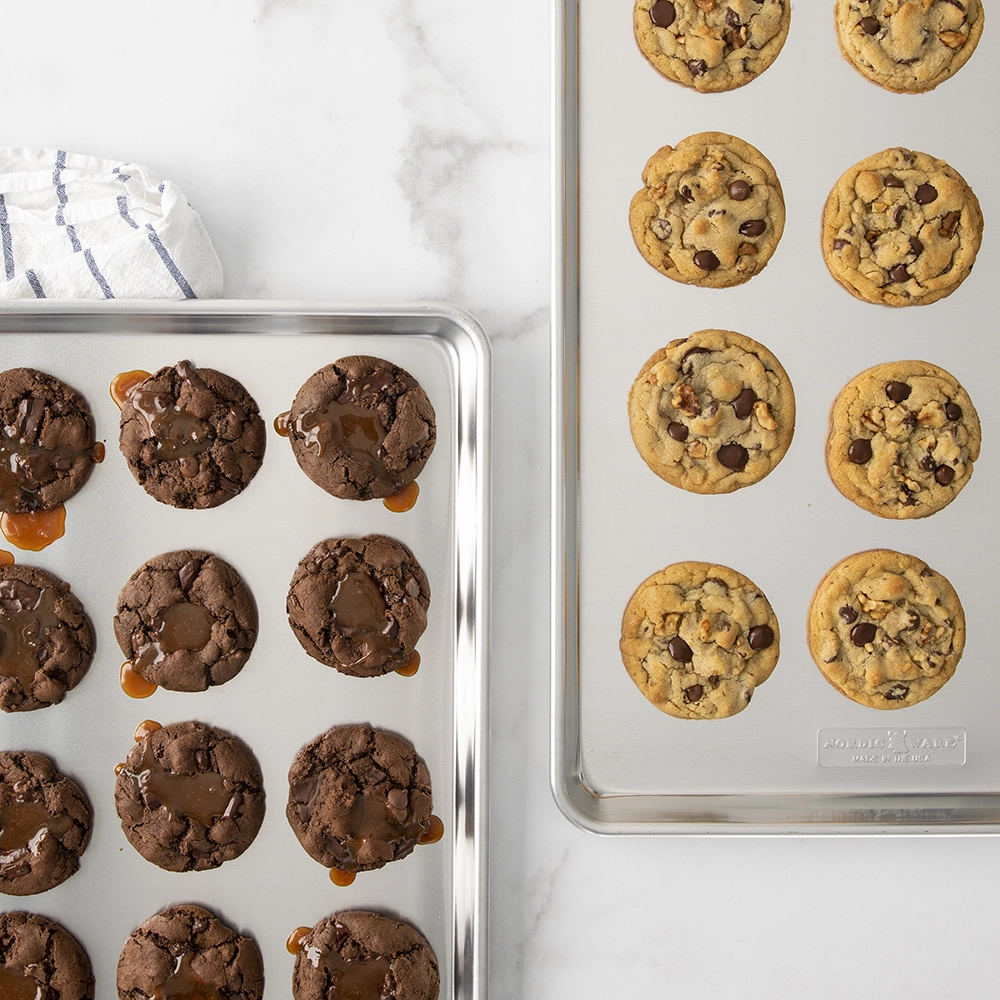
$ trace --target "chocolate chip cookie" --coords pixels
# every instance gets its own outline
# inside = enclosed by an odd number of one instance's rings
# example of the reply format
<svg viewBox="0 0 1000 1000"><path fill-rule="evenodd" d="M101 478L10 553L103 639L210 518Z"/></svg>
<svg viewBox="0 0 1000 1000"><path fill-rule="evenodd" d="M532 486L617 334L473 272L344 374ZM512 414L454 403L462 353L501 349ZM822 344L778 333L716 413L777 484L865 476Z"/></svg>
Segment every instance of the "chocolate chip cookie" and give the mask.
<svg viewBox="0 0 1000 1000"><path fill-rule="evenodd" d="M44 708L62 701L66 693L80 682L90 666L95 651L95 636L91 622L78 598L70 592L69 586L54 575L36 567L12 564L0 568L0 709L6 712L27 711Z"/></svg>
<svg viewBox="0 0 1000 1000"><path fill-rule="evenodd" d="M399 492L416 478L429 458L436 441L435 412L424 390L408 372L387 360L370 356L344 357L314 373L300 388L287 415L282 416L297 463L310 479L327 492L342 499L363 500L388 497Z"/></svg>
<svg viewBox="0 0 1000 1000"><path fill-rule="evenodd" d="M217 998L221 1000L262 1000L264 981L262 956L254 940L231 929L206 908L192 904L182 904L167 907L144 922L127 939L120 956L117 971L117 989L120 1000L146 1000L150 998Z"/></svg>
<svg viewBox="0 0 1000 1000"><path fill-rule="evenodd" d="M303 649L316 660L351 676L368 677L383 675L407 665L426 626L431 591L425 574L410 550L399 541L379 534L354 538L327 539L315 545L299 563L291 582L286 604L289 623Z"/></svg>
<svg viewBox="0 0 1000 1000"><path fill-rule="evenodd" d="M21 896L44 892L62 883L79 869L80 859L89 841L92 813L87 797L71 779L57 772L48 757L32 752L0 752L0 893Z"/></svg>
<svg viewBox="0 0 1000 1000"><path fill-rule="evenodd" d="M878 365L858 375L842 389L832 408L826 462L833 482L844 496L870 512L886 518L917 518L929 516L949 504L969 481L980 449L981 435L979 418L968 394L948 371L923 361L900 361Z"/></svg>
<svg viewBox="0 0 1000 1000"><path fill-rule="evenodd" d="M836 0L835 15L837 38L844 57L864 76L888 90L898 93L919 93L931 90L958 71L974 53L983 29L984 10L980 0Z"/></svg>
<svg viewBox="0 0 1000 1000"><path fill-rule="evenodd" d="M695 493L726 493L757 482L773 470L788 449L794 431L795 403L790 379L776 357L763 345L739 333L721 330L703 330L666 345L646 362L633 384L627 401L632 438L644 461L661 479Z"/></svg>
<svg viewBox="0 0 1000 1000"><path fill-rule="evenodd" d="M168 871L198 871L212 869L241 855L253 841L263 820L265 801L261 770L251 750L236 737L198 722L182 722L155 729L140 739L116 771L115 804L125 835L134 848L149 861Z"/></svg>
<svg viewBox="0 0 1000 1000"><path fill-rule="evenodd" d="M87 481L95 463L103 460L104 445L95 441L95 425L88 404L80 393L55 377L31 368L15 368L0 373L0 510L11 515L51 510L71 498Z"/></svg>
<svg viewBox="0 0 1000 1000"><path fill-rule="evenodd" d="M686 137L676 147L664 146L649 159L642 174L644 187L633 196L628 217L634 241L645 259L661 273L679 282L717 288L742 284L764 268L776 248L783 231L785 212L781 187L771 163L746 141L724 133L706 132Z"/></svg>
<svg viewBox="0 0 1000 1000"><path fill-rule="evenodd" d="M978 199L958 172L946 163L928 155L899 147L888 149L860 161L842 175L826 201L822 224L822 252L832 276L855 296L867 302L896 306L930 304L952 293L970 273L982 240L983 218Z"/></svg>
<svg viewBox="0 0 1000 1000"><path fill-rule="evenodd" d="M256 607L251 593L235 569L219 557L200 550L183 550L155 556L138 568L120 592L114 624L115 637L134 670L148 682L174 691L202 691L231 679L242 669L256 641L258 621Z"/></svg>
<svg viewBox="0 0 1000 1000"><path fill-rule="evenodd" d="M727 567L698 562L682 562L671 565L647 578L630 598L623 617L620 650L627 671L645 697L661 711L681 719L716 719L735 715L748 705L757 686L768 679L780 656L778 620L764 594L750 579Z"/></svg>
<svg viewBox="0 0 1000 1000"><path fill-rule="evenodd" d="M435 1000L439 996L440 976L436 956L430 944L417 929L408 923L369 911L343 911L321 921L299 940L292 983L293 1000L315 1000L329 997L384 998L405 998L409 1000Z"/></svg>
<svg viewBox="0 0 1000 1000"><path fill-rule="evenodd" d="M406 739L364 724L333 727L299 750L289 771L289 794L286 816L297 838L309 855L324 866L347 872L372 870L409 855L422 836L430 830L432 801L430 776L426 764Z"/></svg>
<svg viewBox="0 0 1000 1000"><path fill-rule="evenodd" d="M122 408L120 427L120 449L137 481L147 493L164 504L183 509L203 509L218 506L245 490L261 465L265 448L265 427L256 403L241 383L227 375L208 368L195 368L190 361L160 369L129 391Z"/></svg>
<svg viewBox="0 0 1000 1000"><path fill-rule="evenodd" d="M789 30L791 10L788 0L636 0L634 10L634 33L640 50L648 61L666 78L703 92L717 92L731 90L750 82L771 65L781 50Z"/></svg>
<svg viewBox="0 0 1000 1000"><path fill-rule="evenodd" d="M813 659L826 679L845 696L865 706L880 709L900 709L924 700L938 691L954 674L965 643L965 618L959 598L949 581L916 557L881 548L852 555L834 567L819 584L808 611L808 642Z"/></svg>
<svg viewBox="0 0 1000 1000"><path fill-rule="evenodd" d="M39 915L22 911L0 912L0 996L7 1000L94 1000L94 979L89 959L77 940L60 924Z"/></svg>

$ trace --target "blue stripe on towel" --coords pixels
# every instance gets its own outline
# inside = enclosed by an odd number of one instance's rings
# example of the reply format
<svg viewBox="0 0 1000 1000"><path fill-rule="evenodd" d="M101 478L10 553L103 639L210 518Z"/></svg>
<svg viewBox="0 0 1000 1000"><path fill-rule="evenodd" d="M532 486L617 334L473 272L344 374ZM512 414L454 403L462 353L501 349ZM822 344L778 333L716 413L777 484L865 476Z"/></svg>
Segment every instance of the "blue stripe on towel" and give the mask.
<svg viewBox="0 0 1000 1000"><path fill-rule="evenodd" d="M128 201L127 196L117 196L117 202L119 213L124 220L134 229L138 229L139 227L137 223L132 219L128 211Z"/></svg>
<svg viewBox="0 0 1000 1000"><path fill-rule="evenodd" d="M193 299L198 298L160 240L151 223L145 223L148 231L148 239L159 255L165 266L180 288L187 299Z"/></svg>
<svg viewBox="0 0 1000 1000"><path fill-rule="evenodd" d="M83 251L84 258L95 280L98 284L106 299L112 299L114 296L109 285L99 270L89 247Z"/></svg>
<svg viewBox="0 0 1000 1000"><path fill-rule="evenodd" d="M0 242L2 246L6 279L11 280L15 274L11 231L9 225L4 196L0 192Z"/></svg>
<svg viewBox="0 0 1000 1000"><path fill-rule="evenodd" d="M65 227L73 248L74 252L78 252L83 248L77 236L74 227L65 223L63 210L68 200L65 187L61 180L61 171L65 168L66 152L59 149L56 157L55 168L53 174L53 180L59 202L59 207L56 212L55 220L57 225Z"/></svg>
<svg viewBox="0 0 1000 1000"><path fill-rule="evenodd" d="M33 270L27 268L25 275L37 299L46 297L39 280Z"/></svg>
<svg viewBox="0 0 1000 1000"><path fill-rule="evenodd" d="M125 164L121 164L113 168L112 174L118 175L117 179L124 183L130 179L131 175L125 174L121 172L123 167L128 165L126 162Z"/></svg>

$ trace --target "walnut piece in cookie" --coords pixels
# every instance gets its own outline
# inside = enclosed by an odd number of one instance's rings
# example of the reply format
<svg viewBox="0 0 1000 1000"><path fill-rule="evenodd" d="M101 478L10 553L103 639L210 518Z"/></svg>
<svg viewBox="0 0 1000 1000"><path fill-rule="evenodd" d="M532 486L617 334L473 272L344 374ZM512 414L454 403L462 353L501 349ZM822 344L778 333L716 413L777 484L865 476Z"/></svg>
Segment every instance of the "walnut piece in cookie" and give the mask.
<svg viewBox="0 0 1000 1000"><path fill-rule="evenodd" d="M772 165L759 151L742 139L720 132L705 132L686 137L676 147L664 146L649 159L642 173L643 187L631 200L629 220L633 238L641 254L655 269L678 282L718 288L742 284L764 268L776 249L784 228L785 212L781 187Z"/></svg>
<svg viewBox="0 0 1000 1000"><path fill-rule="evenodd" d="M825 678L845 696L865 706L878 709L901 709L931 697L953 676L965 644L965 620L961 602L949 581L918 558L882 548L852 555L831 569L818 586L808 612L808 642L813 659Z"/></svg>
<svg viewBox="0 0 1000 1000"><path fill-rule="evenodd" d="M720 92L734 89L752 81L772 64L783 47L789 30L791 11L789 0L636 0L634 8L634 33L640 51L655 69L669 79L702 92Z"/></svg>
<svg viewBox="0 0 1000 1000"><path fill-rule="evenodd" d="M620 650L626 670L645 697L659 710L681 719L716 719L735 715L748 705L757 686L768 679L779 657L779 634L777 618L765 596L751 580L730 568L699 562L682 562L671 565L647 578L630 598L623 617Z"/></svg>
<svg viewBox="0 0 1000 1000"><path fill-rule="evenodd" d="M263 963L259 949L253 939L230 928L210 911L194 904L180 904L168 907L143 922L128 938L121 952L117 969L117 989L120 1000L146 1000L150 998L217 998L221 1000L262 1000L264 984Z"/></svg>
<svg viewBox="0 0 1000 1000"><path fill-rule="evenodd" d="M631 434L641 457L657 475L673 485L697 493L727 493L762 480L780 462L792 441L795 419L795 400L790 380L777 358L763 345L739 333L721 330L701 330L656 352L641 369L630 390L628 405Z"/></svg>
<svg viewBox="0 0 1000 1000"><path fill-rule="evenodd" d="M6 1000L35 1000L42 998L57 1000L93 1000L95 983L89 958L74 936L59 923L36 914L22 911L0 912L0 995Z"/></svg>
<svg viewBox="0 0 1000 1000"><path fill-rule="evenodd" d="M293 1000L315 1000L328 997L352 997L379 1000L383 998L404 998L408 1000L438 1000L440 977L436 955L425 937L409 923L369 911L343 911L319 922L298 940L292 986Z"/></svg>
<svg viewBox="0 0 1000 1000"><path fill-rule="evenodd" d="M983 218L978 199L960 174L951 166L924 153L893 147L860 161L843 174L828 197L823 214L821 241L824 258L833 277L857 298L873 303L894 306L926 305L951 294L970 274L982 240Z"/></svg>
<svg viewBox="0 0 1000 1000"><path fill-rule="evenodd" d="M842 389L832 408L827 446L827 465L833 482L846 498L880 517L904 519L926 517L949 505L968 482L980 450L981 430L977 413L967 392L948 371L923 361L900 361L878 365L858 375Z"/></svg>
<svg viewBox="0 0 1000 1000"><path fill-rule="evenodd" d="M981 36L984 22L984 9L980 0L836 0L835 19L838 41L842 54L861 74L888 90L898 93L921 93L931 90L957 72L973 54Z"/></svg>

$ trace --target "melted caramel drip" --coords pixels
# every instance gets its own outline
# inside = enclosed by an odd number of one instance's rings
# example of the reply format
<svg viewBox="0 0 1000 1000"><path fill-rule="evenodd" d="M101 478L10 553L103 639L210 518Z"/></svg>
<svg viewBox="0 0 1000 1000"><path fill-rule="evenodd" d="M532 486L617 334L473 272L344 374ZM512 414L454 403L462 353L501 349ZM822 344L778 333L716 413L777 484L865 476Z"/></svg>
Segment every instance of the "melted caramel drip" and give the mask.
<svg viewBox="0 0 1000 1000"><path fill-rule="evenodd" d="M120 685L125 694L136 699L142 699L151 696L157 689L157 685L149 682L133 668L131 661L126 661L122 666L120 672Z"/></svg>
<svg viewBox="0 0 1000 1000"><path fill-rule="evenodd" d="M61 620L54 608L65 591L52 587L36 588L17 580L0 580L0 676L17 678L24 693L30 697L36 672L41 665L39 654L47 644L49 634L61 625Z"/></svg>
<svg viewBox="0 0 1000 1000"><path fill-rule="evenodd" d="M47 993L42 986L35 978L0 965L0 999L5 1000L41 1000Z"/></svg>
<svg viewBox="0 0 1000 1000"><path fill-rule="evenodd" d="M153 720L145 720L136 727L133 736L135 742L140 742L148 736L162 728L161 724Z"/></svg>
<svg viewBox="0 0 1000 1000"><path fill-rule="evenodd" d="M354 881L357 873L344 871L336 868L331 868L329 872L330 880L336 885L340 887L345 887L351 885Z"/></svg>
<svg viewBox="0 0 1000 1000"><path fill-rule="evenodd" d="M142 382L150 377L151 373L141 370L132 370L120 373L113 378L109 387L110 396L120 411L132 390Z"/></svg>
<svg viewBox="0 0 1000 1000"><path fill-rule="evenodd" d="M209 449L212 442L209 425L175 401L170 394L151 390L134 390L127 399L146 424L146 436L155 441L155 460L160 461L178 461L197 457Z"/></svg>
<svg viewBox="0 0 1000 1000"><path fill-rule="evenodd" d="M25 851L37 852L38 845L43 837L50 834L60 840L72 827L72 820L66 815L53 816L41 802L30 800L13 800L0 808L0 866L13 859L5 856L11 853L21 853Z"/></svg>
<svg viewBox="0 0 1000 1000"><path fill-rule="evenodd" d="M442 820L436 815L431 815L429 828L418 838L419 845L428 845L436 843L440 841L444 834L444 825Z"/></svg>
<svg viewBox="0 0 1000 1000"><path fill-rule="evenodd" d="M410 510L416 503L419 492L419 488L416 481L412 481L397 493L383 499L383 503L386 508L392 512L401 513Z"/></svg>
<svg viewBox="0 0 1000 1000"><path fill-rule="evenodd" d="M13 553L5 550L0 550L0 566L6 566L13 565L15 561Z"/></svg>
<svg viewBox="0 0 1000 1000"><path fill-rule="evenodd" d="M286 950L291 954L297 954L307 936L311 932L312 928L307 926L300 926L293 931L288 937L286 941Z"/></svg>
<svg viewBox="0 0 1000 1000"><path fill-rule="evenodd" d="M152 630L157 638L140 646L132 662L133 668L141 674L142 668L159 664L167 655L183 650L201 650L211 640L212 626L217 619L204 605L180 602L163 610L153 621Z"/></svg>
<svg viewBox="0 0 1000 1000"><path fill-rule="evenodd" d="M333 620L340 632L353 643L359 654L354 663L361 663L370 657L376 657L383 661L404 663L405 652L395 639L398 628L397 623L387 616L387 607L381 590L377 583L366 573L353 571L340 578L330 604Z"/></svg>
<svg viewBox="0 0 1000 1000"><path fill-rule="evenodd" d="M290 411L286 411L276 416L273 422L273 426L276 433L283 437L288 437L290 433L290 424L289 426Z"/></svg>
<svg viewBox="0 0 1000 1000"><path fill-rule="evenodd" d="M65 526L65 509L63 505L58 505L50 510L42 512L14 513L3 513L0 517L0 531L11 544L23 550L40 551L64 535Z"/></svg>
<svg viewBox="0 0 1000 1000"><path fill-rule="evenodd" d="M418 671L420 664L420 656L418 652L414 650L405 664L397 668L396 672L402 676L409 677L414 676Z"/></svg>
<svg viewBox="0 0 1000 1000"><path fill-rule="evenodd" d="M173 972L165 982L154 987L151 1000L221 1000L222 994L218 988L199 977L191 968L192 954L187 952L176 958Z"/></svg>
<svg viewBox="0 0 1000 1000"><path fill-rule="evenodd" d="M95 464L99 464L103 462L106 456L106 449L103 442L95 442L92 451L92 460Z"/></svg>
<svg viewBox="0 0 1000 1000"><path fill-rule="evenodd" d="M322 969L329 977L332 988L329 995L334 1000L381 1000L388 995L385 991L386 980L391 970L390 960L382 955L375 955L350 961L345 960L336 950L311 946L306 949L305 958L315 969Z"/></svg>

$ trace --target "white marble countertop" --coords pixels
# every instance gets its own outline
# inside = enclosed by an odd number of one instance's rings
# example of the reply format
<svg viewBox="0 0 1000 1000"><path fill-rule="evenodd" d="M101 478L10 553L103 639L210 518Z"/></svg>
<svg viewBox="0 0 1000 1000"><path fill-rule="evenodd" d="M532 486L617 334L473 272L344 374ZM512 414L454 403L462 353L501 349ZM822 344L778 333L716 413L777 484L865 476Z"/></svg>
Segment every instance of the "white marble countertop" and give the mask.
<svg viewBox="0 0 1000 1000"><path fill-rule="evenodd" d="M139 162L178 184L199 211L224 264L226 297L365 300L446 299L472 311L492 337L495 364L494 565L492 684L490 995L498 1000L626 997L630 998L927 997L937 994L991 995L1000 969L1000 920L993 882L1000 844L996 839L731 839L598 838L575 829L557 810L549 790L548 444L550 9L544 0L511 0L504 5L418 0L358 3L347 0L151 0L131 5L37 0L5 5L0 90L4 97L0 144L52 147Z"/></svg>

